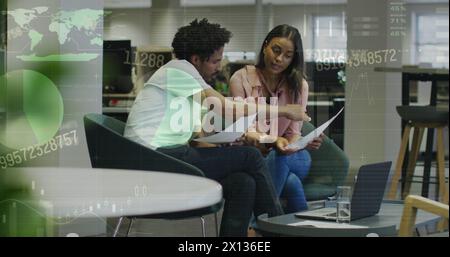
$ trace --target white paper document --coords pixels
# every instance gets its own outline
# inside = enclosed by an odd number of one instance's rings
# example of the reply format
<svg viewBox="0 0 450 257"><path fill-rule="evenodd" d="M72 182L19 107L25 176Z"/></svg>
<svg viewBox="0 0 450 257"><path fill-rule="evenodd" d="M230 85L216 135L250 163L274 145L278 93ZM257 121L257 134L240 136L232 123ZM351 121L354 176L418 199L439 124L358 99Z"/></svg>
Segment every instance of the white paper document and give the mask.
<svg viewBox="0 0 450 257"><path fill-rule="evenodd" d="M257 115L255 114L249 116L240 118L236 122L229 126L224 130L220 132L210 136L194 139L194 141L200 142L213 143L211 144L229 143L234 142L244 134L253 123Z"/></svg>
<svg viewBox="0 0 450 257"><path fill-rule="evenodd" d="M305 220L307 221L302 221L288 224L288 225L293 226L307 226L319 228L338 228L342 229L357 228L369 228L366 226L354 225L343 223L331 222L319 221L315 221Z"/></svg>
<svg viewBox="0 0 450 257"><path fill-rule="evenodd" d="M311 132L307 135L292 143L287 146L288 149L302 149L306 147L309 143L313 141L313 139L321 135L325 130L334 120L343 110L344 106L338 113L329 120Z"/></svg>

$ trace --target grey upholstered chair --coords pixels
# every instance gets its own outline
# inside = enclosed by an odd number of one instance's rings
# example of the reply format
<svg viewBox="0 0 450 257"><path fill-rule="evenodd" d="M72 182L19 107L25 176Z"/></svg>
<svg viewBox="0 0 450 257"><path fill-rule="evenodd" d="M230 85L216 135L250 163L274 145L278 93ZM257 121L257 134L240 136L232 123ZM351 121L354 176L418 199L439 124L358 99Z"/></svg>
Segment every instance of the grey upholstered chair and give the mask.
<svg viewBox="0 0 450 257"><path fill-rule="evenodd" d="M111 117L99 114L87 114L84 118L84 124L91 163L93 168L105 168L135 170L146 170L179 173L197 176L204 176L203 172L199 169L189 164L157 151L153 150L128 139L123 136L125 125L122 121L117 120ZM215 222L216 235L218 235L217 213L223 206L223 200L219 203L203 208L192 210L177 212L147 215L143 216L128 216L130 223L126 235L130 232L133 221L137 218L166 219L182 219L196 217L200 217L202 228L202 235L206 237L204 215L214 214ZM117 235L121 224L124 217L121 217L115 229L113 236Z"/></svg>

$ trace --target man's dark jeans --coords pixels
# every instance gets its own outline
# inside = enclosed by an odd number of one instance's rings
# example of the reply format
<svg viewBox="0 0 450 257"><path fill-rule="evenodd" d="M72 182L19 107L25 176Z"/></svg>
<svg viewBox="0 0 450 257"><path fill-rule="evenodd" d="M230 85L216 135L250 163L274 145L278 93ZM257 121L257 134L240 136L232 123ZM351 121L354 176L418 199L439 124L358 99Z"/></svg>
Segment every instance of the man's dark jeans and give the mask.
<svg viewBox="0 0 450 257"><path fill-rule="evenodd" d="M225 202L220 231L220 236L247 236L247 231L252 212L257 216L266 213L270 216L275 216L283 214L282 208L276 195L272 181L265 161L262 155L256 148L245 146L219 147L209 148L195 148L187 146L181 146L174 148L158 148L159 151L191 164L197 167L203 171L206 177L217 181L222 185Z"/></svg>

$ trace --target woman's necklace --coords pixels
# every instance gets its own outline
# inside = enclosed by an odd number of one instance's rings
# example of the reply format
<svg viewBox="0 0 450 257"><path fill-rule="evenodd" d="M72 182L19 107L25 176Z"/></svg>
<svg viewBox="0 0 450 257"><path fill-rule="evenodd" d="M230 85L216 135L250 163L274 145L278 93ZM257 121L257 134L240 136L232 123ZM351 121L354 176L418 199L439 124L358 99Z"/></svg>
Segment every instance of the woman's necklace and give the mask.
<svg viewBox="0 0 450 257"><path fill-rule="evenodd" d="M279 87L282 79L282 76L280 75L272 75L266 74L263 70L262 74L268 91L269 90L273 92L271 93L276 92L276 91Z"/></svg>

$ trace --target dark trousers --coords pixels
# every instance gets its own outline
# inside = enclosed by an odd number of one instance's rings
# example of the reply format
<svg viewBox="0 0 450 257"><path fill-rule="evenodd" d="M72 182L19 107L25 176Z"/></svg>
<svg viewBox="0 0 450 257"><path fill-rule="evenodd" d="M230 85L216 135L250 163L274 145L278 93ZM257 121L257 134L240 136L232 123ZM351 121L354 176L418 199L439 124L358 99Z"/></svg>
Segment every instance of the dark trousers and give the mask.
<svg viewBox="0 0 450 257"><path fill-rule="evenodd" d="M225 203L220 230L220 236L246 236L248 227L252 212L257 216L266 213L270 216L275 216L283 214L282 209L275 191L267 165L262 155L256 148L244 146L238 146L218 148L195 148L187 146L183 146L175 148L160 148L157 150L191 164L197 167L203 171L206 177L218 181L222 186Z"/></svg>

